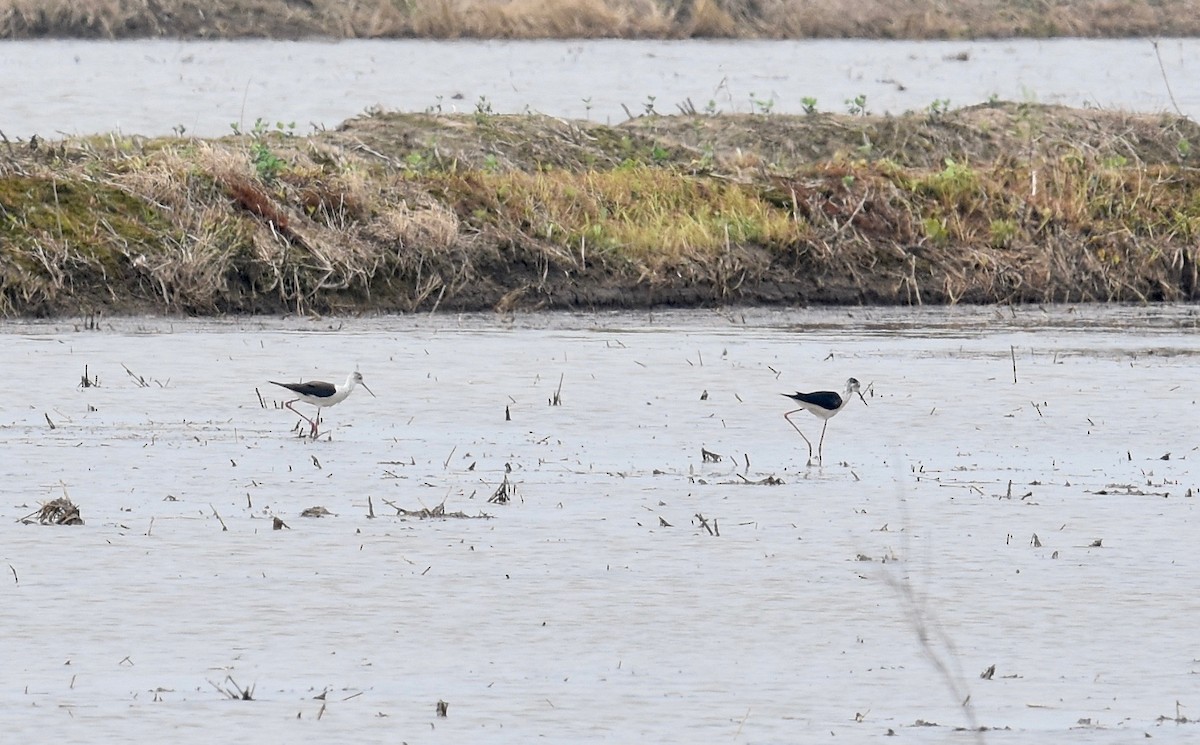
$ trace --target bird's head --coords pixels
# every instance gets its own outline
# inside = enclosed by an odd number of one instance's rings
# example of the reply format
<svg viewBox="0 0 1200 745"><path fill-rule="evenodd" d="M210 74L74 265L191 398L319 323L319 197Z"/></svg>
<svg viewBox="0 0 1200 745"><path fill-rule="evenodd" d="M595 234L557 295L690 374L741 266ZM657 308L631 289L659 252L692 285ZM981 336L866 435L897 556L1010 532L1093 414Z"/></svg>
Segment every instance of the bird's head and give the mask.
<svg viewBox="0 0 1200 745"><path fill-rule="evenodd" d="M861 392L859 381L856 378L850 377L847 382L847 394L853 393L858 395L861 401L867 406L867 403Z"/></svg>
<svg viewBox="0 0 1200 745"><path fill-rule="evenodd" d="M354 371L351 377L353 384L361 385L373 397L377 397L365 383L361 374L359 371Z"/></svg>

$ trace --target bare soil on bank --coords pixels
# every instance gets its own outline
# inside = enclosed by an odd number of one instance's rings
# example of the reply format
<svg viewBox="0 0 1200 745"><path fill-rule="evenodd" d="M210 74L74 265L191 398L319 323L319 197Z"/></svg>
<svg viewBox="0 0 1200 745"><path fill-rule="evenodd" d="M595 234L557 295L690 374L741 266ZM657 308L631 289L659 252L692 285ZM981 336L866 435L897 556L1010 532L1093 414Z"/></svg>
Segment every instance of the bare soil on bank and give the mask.
<svg viewBox="0 0 1200 745"><path fill-rule="evenodd" d="M0 38L308 38L765 38L786 39L819 38L944 39L1071 36L1080 37L1186 37L1200 35L1200 0L1167 0L1131 2L1116 0L1050 0L1034 3L1023 0L637 0L439 0L417 3L376 0L348 3L337 0L225 0L215 3L192 0L162 0L152 3L135 0L0 0Z"/></svg>
<svg viewBox="0 0 1200 745"><path fill-rule="evenodd" d="M994 104L901 116L651 115L614 126L533 116L372 113L307 137L261 123L251 131L214 140L105 136L0 143L0 313L12 317L125 312L192 314L691 307L731 304L921 304L1188 300L1197 295L1200 176L1194 166L1200 127L1185 118L1032 105Z"/></svg>

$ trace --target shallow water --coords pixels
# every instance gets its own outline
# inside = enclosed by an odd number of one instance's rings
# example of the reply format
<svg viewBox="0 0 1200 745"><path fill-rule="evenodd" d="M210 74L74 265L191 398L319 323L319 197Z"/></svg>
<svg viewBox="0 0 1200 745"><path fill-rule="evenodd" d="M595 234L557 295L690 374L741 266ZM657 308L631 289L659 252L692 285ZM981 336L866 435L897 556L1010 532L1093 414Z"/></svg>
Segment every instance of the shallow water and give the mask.
<svg viewBox="0 0 1200 745"><path fill-rule="evenodd" d="M10 395L0 405L2 508L0 602L0 726L13 741L149 741L168 728L177 742L249 741L716 742L874 741L891 729L920 742L974 742L958 700L968 695L990 742L1190 741L1197 726L1157 720L1195 713L1196 517L1196 309L1186 307L810 312L403 317L363 320L113 321L92 332L61 323L9 323L1 327ZM869 408L856 401L829 423L824 466L807 466L804 442L783 420L785 390L838 387L852 374L865 384ZM328 411L321 441L300 439L271 379L340 378L356 365L371 387ZM85 527L43 527L16 522L65 492L81 507ZM442 504L485 519L402 519L392 510ZM254 686L254 702L231 701L214 687ZM506 475L516 494L508 505L487 503ZM298 516L317 504L336 514L320 520ZM798 419L815 443L820 422ZM942 676L918 639L924 629ZM719 463L702 462L701 447L724 456ZM434 717L437 700L449 702L448 718ZM78 387L85 368L100 386ZM772 475L783 485L748 485ZM561 381L561 406L548 405Z"/></svg>
<svg viewBox="0 0 1200 745"><path fill-rule="evenodd" d="M1200 39L1165 39L1155 45L1146 39L1102 40L1062 39L955 42L864 41L858 40L782 42L712 41L548 41L544 42L404 41L285 42L129 41L116 42L42 41L0 43L0 128L9 138L117 132L164 136L179 128L203 137L230 134L232 123L247 131L256 121L294 123L299 133L335 125L374 106L403 111L473 111L481 104L499 113L540 112L554 116L618 123L649 108L671 115L685 102L726 112L802 113L804 98L815 97L819 111L847 112L847 101L864 94L868 111L881 114L925 109L939 100L958 107L999 99L1154 112L1179 110L1194 120L1200 116Z"/></svg>

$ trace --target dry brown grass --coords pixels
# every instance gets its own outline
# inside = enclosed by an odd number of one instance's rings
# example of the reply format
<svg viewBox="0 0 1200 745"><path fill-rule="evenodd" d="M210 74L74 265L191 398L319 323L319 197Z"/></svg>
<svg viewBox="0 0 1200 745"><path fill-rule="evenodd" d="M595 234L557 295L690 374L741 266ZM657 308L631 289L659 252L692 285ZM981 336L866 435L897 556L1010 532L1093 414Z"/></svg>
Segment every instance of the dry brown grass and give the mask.
<svg viewBox="0 0 1200 745"><path fill-rule="evenodd" d="M178 313L281 312L682 305L740 302L833 303L926 303L1180 299L1197 297L1200 185L1191 143L1200 143L1200 126L1181 118L1010 104L896 117L810 116L649 117L616 127L535 117L376 114L306 138L262 131L209 141L102 137L0 146L0 312L6 316L135 311Z"/></svg>
<svg viewBox="0 0 1200 745"><path fill-rule="evenodd" d="M432 0L403 4L388 0L286 2L282 0L242 0L213 3L200 0L165 0L151 4L138 0L0 0L0 36L14 38L57 36L91 38L160 37L226 38L327 36L338 38L686 38L709 37L754 38L971 38L1025 36L1200 36L1200 0L1160 0L1151 3L1126 0L765 0Z"/></svg>

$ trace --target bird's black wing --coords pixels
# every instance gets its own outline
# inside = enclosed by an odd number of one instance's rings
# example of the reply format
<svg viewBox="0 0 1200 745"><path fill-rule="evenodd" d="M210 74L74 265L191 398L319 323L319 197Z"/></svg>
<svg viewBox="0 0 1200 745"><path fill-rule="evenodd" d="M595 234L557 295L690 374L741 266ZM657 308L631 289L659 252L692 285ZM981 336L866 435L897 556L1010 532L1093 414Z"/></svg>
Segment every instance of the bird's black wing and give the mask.
<svg viewBox="0 0 1200 745"><path fill-rule="evenodd" d="M832 391L819 391L817 392L807 393L799 392L792 394L782 394L788 397L799 402L814 405L820 408L832 411L838 409L842 404L843 400L840 394Z"/></svg>
<svg viewBox="0 0 1200 745"><path fill-rule="evenodd" d="M336 386L330 383L322 381L312 381L301 383L282 383L274 381L270 381L271 383L288 389L300 395L312 396L318 398L326 398L332 396L336 393Z"/></svg>

